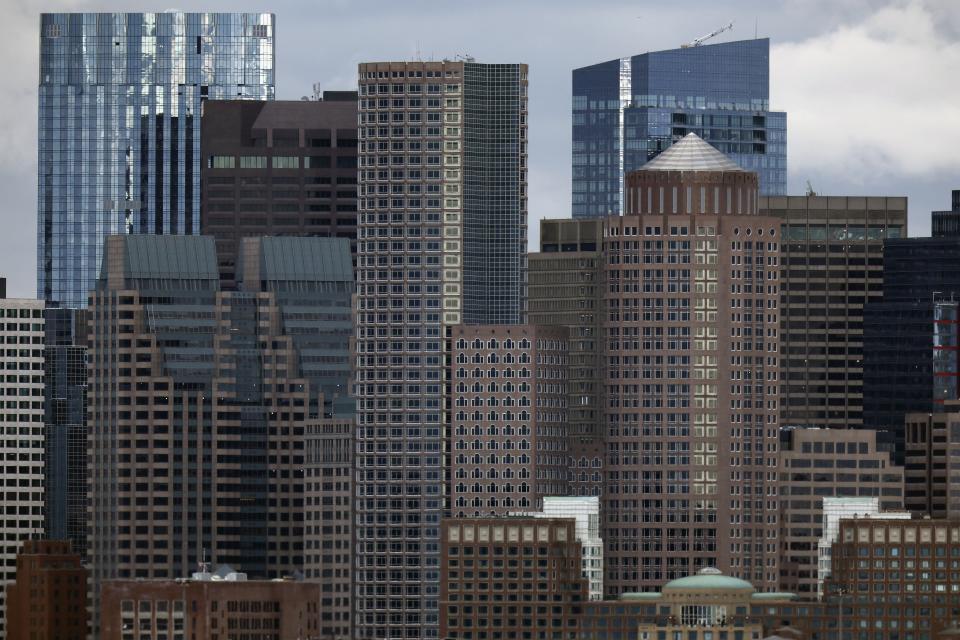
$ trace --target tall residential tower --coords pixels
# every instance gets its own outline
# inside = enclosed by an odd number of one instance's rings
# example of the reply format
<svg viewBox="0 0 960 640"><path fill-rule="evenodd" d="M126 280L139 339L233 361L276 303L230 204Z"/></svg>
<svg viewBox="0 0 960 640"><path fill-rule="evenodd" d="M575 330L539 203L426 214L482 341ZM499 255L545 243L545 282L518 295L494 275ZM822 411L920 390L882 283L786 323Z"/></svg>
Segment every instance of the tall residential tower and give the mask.
<svg viewBox="0 0 960 640"><path fill-rule="evenodd" d="M267 13L189 13L169 11L160 13L63 13L41 14L38 149L38 297L71 308L83 307L97 277L104 238L111 234L195 234L199 232L200 172L200 103L206 99L274 99L274 15Z"/></svg>
<svg viewBox="0 0 960 640"><path fill-rule="evenodd" d="M761 195L785 195L786 191L786 113L769 110L769 39L756 39L653 52L604 62L573 70L573 156L572 211L574 217L592 217L626 213L622 185L625 174L637 169L692 131L734 160L740 167L758 173Z"/></svg>
<svg viewBox="0 0 960 640"><path fill-rule="evenodd" d="M366 63L359 65L359 188L356 331L357 444L355 622L358 638L437 638L439 628L440 518L449 508L445 482L449 411L442 398L449 397L449 337L455 324L516 324L525 313L527 185L527 66L520 64L483 64L467 61Z"/></svg>

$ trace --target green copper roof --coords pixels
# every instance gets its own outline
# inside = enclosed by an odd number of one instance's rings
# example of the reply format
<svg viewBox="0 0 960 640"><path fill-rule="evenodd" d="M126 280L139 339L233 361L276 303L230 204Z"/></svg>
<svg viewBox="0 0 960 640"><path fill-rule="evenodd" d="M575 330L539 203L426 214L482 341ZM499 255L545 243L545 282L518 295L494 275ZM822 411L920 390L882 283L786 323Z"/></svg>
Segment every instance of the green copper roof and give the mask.
<svg viewBox="0 0 960 640"><path fill-rule="evenodd" d="M724 575L714 568L708 567L703 569L695 575L688 576L670 581L664 586L663 590L691 590L712 589L735 590L753 590L753 585L747 581Z"/></svg>
<svg viewBox="0 0 960 640"><path fill-rule="evenodd" d="M628 592L620 594L619 599L623 601L635 601L656 600L661 598L661 593L657 592Z"/></svg>
<svg viewBox="0 0 960 640"><path fill-rule="evenodd" d="M751 597L752 600L792 600L796 598L796 594L787 592L756 592Z"/></svg>

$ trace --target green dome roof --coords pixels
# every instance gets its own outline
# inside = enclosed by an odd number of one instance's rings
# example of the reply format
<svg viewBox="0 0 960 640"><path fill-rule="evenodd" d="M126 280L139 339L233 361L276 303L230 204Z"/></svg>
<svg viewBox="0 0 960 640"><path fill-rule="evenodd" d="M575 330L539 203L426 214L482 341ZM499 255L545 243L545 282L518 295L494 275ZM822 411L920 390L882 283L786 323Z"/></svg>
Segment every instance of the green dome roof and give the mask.
<svg viewBox="0 0 960 640"><path fill-rule="evenodd" d="M688 576L670 581L663 587L663 591L672 590L700 590L704 589L731 590L754 590L753 585L747 581L724 575L715 568L708 567L701 570L695 575Z"/></svg>
<svg viewBox="0 0 960 640"><path fill-rule="evenodd" d="M661 594L658 592L625 592L620 595L619 599L623 601L637 601L656 600L660 598Z"/></svg>

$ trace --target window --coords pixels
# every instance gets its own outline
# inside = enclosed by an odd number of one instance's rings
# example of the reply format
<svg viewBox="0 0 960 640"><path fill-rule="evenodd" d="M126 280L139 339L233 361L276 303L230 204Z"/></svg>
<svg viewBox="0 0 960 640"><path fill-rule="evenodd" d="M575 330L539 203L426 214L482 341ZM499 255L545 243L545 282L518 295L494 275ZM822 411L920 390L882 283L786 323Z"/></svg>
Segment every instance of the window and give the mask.
<svg viewBox="0 0 960 640"><path fill-rule="evenodd" d="M300 166L300 158L297 156L274 156L272 166L278 169L298 169Z"/></svg>
<svg viewBox="0 0 960 640"><path fill-rule="evenodd" d="M208 168L221 169L230 169L235 168L235 156L223 156L215 155L208 158Z"/></svg>
<svg viewBox="0 0 960 640"><path fill-rule="evenodd" d="M253 169L266 168L267 164L265 156L240 156L240 168L249 168Z"/></svg>

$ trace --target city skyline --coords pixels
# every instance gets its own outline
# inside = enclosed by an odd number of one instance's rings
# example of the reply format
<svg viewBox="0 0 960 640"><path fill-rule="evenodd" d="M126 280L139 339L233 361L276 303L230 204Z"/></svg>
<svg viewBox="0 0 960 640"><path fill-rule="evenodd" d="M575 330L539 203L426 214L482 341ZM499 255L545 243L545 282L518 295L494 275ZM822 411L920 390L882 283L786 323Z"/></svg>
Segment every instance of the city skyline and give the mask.
<svg viewBox="0 0 960 640"><path fill-rule="evenodd" d="M520 16L535 15L542 28L518 38L524 20L495 22L500 12L454 6L430 13L430 22L413 22L429 5L420 1L386 8L392 19L363 27L370 38L345 40L358 15L350 3L332 2L318 9L284 1L269 6L245 1L229 10L270 10L276 14L279 42L277 53L277 99L295 99L311 93L314 81L326 90L355 88L355 64L364 59L438 59L468 53L485 62L524 61L531 66L530 201L531 219L569 217L570 143L570 80L572 69L601 60L676 47L735 19L735 29L713 40L722 43L754 36L771 38L771 108L790 112L788 194L802 195L809 179L817 193L908 195L912 208L910 235L927 235L929 210L944 209L955 162L948 153L960 136L960 125L950 125L956 89L947 74L960 55L949 36L960 27L960 17L941 1L827 3L811 0L768 7L757 2L733 2L719 8L696 1L674 8L618 2L586 7L563 3L546 12L535 2L509 9ZM9 276L11 295L33 295L36 218L24 212L36 211L35 117L39 12L64 8L62 1L41 5L26 2L13 10L13 31L18 35L5 45L6 58L19 62L9 74L10 90L0 102L0 137L13 152L0 162L0 186L7 185L0 215L7 224L0 246L0 270ZM316 40L313 31L327 24L323 47L340 54L316 56L308 50ZM110 10L117 3L70 5L72 10ZM137 2L121 7L129 11L158 9L149 3ZM455 27L466 20L477 27L468 35ZM380 24L399 27L380 38ZM228 6L216 1L204 10L226 10ZM898 121L912 121L910 129L889 126ZM535 223L529 238L531 248L537 243ZM596 37L577 39L583 27ZM576 48L561 45L567 41L579 42Z"/></svg>

